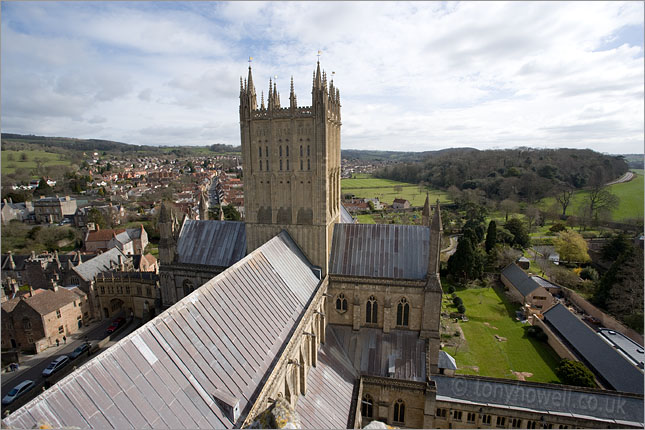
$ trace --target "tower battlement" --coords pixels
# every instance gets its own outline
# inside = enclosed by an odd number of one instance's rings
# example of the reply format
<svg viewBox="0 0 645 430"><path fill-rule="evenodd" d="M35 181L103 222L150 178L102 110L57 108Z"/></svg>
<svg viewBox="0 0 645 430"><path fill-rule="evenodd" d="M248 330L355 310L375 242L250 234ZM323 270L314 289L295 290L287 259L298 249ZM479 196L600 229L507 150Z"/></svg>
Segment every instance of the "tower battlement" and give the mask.
<svg viewBox="0 0 645 430"><path fill-rule="evenodd" d="M340 217L340 93L331 80L328 86L326 74L321 72L319 62L313 76L311 106L298 106L292 78L288 106L281 106L280 97L276 83L270 79L267 95L261 93L259 107L251 67L247 79L240 78L240 127L245 185L245 206L247 230L247 252L251 252L285 228L312 262L322 268L325 274L328 261L333 225Z"/></svg>

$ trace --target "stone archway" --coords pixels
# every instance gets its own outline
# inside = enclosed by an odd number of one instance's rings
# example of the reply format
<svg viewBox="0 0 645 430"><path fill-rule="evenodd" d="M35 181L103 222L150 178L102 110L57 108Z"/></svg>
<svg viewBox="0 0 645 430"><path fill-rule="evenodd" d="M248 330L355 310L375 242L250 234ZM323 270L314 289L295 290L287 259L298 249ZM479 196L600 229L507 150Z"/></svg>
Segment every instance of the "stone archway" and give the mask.
<svg viewBox="0 0 645 430"><path fill-rule="evenodd" d="M121 310L124 304L123 300L116 298L114 298L110 300L110 309L112 314L113 314Z"/></svg>

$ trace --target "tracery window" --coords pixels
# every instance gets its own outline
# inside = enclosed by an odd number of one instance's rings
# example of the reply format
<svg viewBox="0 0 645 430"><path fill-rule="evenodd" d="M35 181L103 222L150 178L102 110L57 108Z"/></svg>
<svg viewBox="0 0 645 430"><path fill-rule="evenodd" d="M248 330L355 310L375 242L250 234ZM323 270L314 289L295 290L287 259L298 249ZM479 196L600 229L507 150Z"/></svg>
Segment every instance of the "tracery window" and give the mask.
<svg viewBox="0 0 645 430"><path fill-rule="evenodd" d="M393 421L397 422L402 423L405 421L405 404L402 399L398 399L394 404L394 410Z"/></svg>
<svg viewBox="0 0 645 430"><path fill-rule="evenodd" d="M364 418L372 418L373 416L373 403L374 403L372 398L369 394L365 394L362 399L361 413Z"/></svg>
<svg viewBox="0 0 645 430"><path fill-rule="evenodd" d="M342 313L347 311L347 300L342 292L337 296L336 301L336 310Z"/></svg>
<svg viewBox="0 0 645 430"><path fill-rule="evenodd" d="M397 319L396 326L409 326L409 311L410 307L407 300L404 296L400 301L397 306Z"/></svg>
<svg viewBox="0 0 645 430"><path fill-rule="evenodd" d="M378 304L375 297L374 296L370 296L367 302L366 307L366 322L374 324L377 323Z"/></svg>

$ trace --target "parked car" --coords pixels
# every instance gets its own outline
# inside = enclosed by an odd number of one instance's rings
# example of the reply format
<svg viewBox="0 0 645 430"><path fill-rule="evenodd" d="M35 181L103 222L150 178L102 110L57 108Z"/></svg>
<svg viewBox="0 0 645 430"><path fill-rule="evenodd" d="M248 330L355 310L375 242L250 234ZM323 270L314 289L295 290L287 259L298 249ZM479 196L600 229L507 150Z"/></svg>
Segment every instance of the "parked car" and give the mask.
<svg viewBox="0 0 645 430"><path fill-rule="evenodd" d="M90 349L90 344L88 343L83 343L78 347L69 355L70 359L74 359L81 355L82 354L89 351Z"/></svg>
<svg viewBox="0 0 645 430"><path fill-rule="evenodd" d="M111 334L115 331L125 323L125 318L121 317L114 319L111 325L107 328L106 332L107 334Z"/></svg>
<svg viewBox="0 0 645 430"><path fill-rule="evenodd" d="M68 364L70 360L67 355L61 355L51 362L47 368L42 372L43 377L48 377L55 373L61 369Z"/></svg>
<svg viewBox="0 0 645 430"><path fill-rule="evenodd" d="M12 389L3 397L2 401L2 405L8 405L15 401L18 398L33 388L35 385L34 381L30 380L25 380L17 385Z"/></svg>

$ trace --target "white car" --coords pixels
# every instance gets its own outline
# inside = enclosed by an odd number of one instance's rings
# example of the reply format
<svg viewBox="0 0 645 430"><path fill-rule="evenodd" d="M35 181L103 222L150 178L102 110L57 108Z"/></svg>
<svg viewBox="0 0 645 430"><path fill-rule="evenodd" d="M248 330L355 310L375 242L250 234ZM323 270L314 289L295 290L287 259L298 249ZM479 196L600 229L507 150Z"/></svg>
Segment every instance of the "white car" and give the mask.
<svg viewBox="0 0 645 430"><path fill-rule="evenodd" d="M50 376L62 368L70 362L70 358L66 355L61 355L51 362L47 368L41 373L45 378Z"/></svg>
<svg viewBox="0 0 645 430"><path fill-rule="evenodd" d="M30 380L25 380L14 387L2 400L2 405L8 405L15 401L16 399L32 389L35 385L34 381Z"/></svg>

